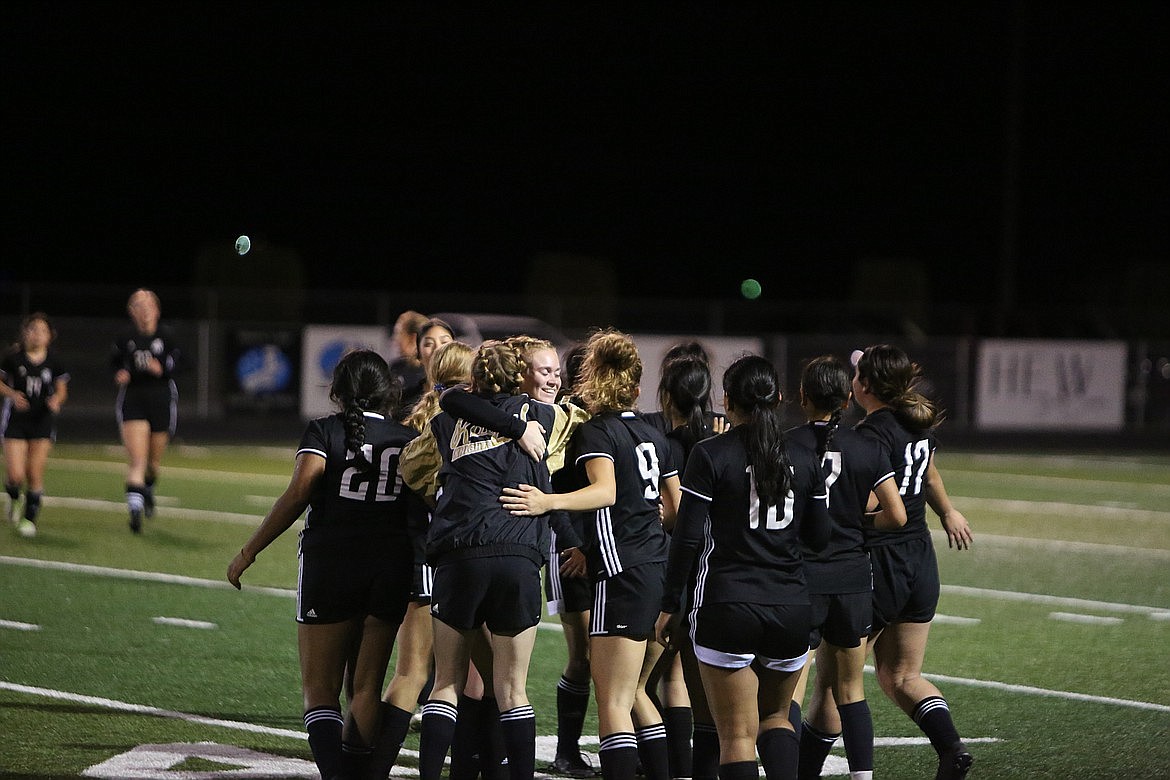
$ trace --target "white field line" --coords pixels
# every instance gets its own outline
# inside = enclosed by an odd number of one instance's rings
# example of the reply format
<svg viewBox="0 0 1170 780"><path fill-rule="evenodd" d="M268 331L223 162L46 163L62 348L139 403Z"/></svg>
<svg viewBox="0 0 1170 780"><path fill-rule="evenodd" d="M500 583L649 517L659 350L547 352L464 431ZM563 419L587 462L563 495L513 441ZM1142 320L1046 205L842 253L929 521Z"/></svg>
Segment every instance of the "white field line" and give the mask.
<svg viewBox="0 0 1170 780"><path fill-rule="evenodd" d="M1030 486L1043 485L1050 487L1075 487L1082 490L1092 488L1110 492L1136 493L1158 496L1170 496L1170 469L1164 466L1147 469L1165 474L1165 478L1160 482L1139 482L1030 474L1023 471L1002 471L988 472L949 468L944 464L939 467L944 476L954 474L969 480L993 481L1000 484L1018 484Z"/></svg>
<svg viewBox="0 0 1170 780"><path fill-rule="evenodd" d="M1085 614L1061 612L1050 612L1048 618L1059 621L1095 625L1117 625L1124 622L1122 618L1107 616L1089 615Z"/></svg>
<svg viewBox="0 0 1170 780"><path fill-rule="evenodd" d="M40 625L27 623L16 621L0 620L0 628L24 631L38 631L42 629Z"/></svg>
<svg viewBox="0 0 1170 780"><path fill-rule="evenodd" d="M260 474L252 472L227 472L220 470L201 469L164 465L161 478L166 479L168 475L196 481L275 485L284 486L289 483L293 460L290 450L289 474L277 475ZM105 461L50 458L49 467L101 473L122 474L126 468L125 463Z"/></svg>
<svg viewBox="0 0 1170 780"><path fill-rule="evenodd" d="M1054 552L1094 553L1101 554L1119 555L1131 558L1152 558L1156 560L1170 560L1170 549L1114 545L1097 543L1010 536L980 533L976 530L974 544L976 548L980 545L1004 546L1013 548L1026 547ZM947 545L946 533L936 529L931 532L937 548ZM941 550L940 555L947 551Z"/></svg>
<svg viewBox="0 0 1170 780"><path fill-rule="evenodd" d="M1047 606L1064 607L1075 609L1106 611L1133 614L1158 615L1168 612L1168 608L1090 600L1041 594L1033 594L945 584L941 586L943 593L960 596L1022 602Z"/></svg>
<svg viewBox="0 0 1170 780"><path fill-rule="evenodd" d="M95 566L0 556L0 564L19 565L79 572L102 576L146 580L212 588L231 588L228 582L149 572L113 569ZM1054 697L1170 712L1170 706L1069 692L1050 690L993 681L985 681L941 675L923 674L927 677L960 684ZM1064 604L1071 602L1090 608L1149 614L1167 612L1164 608L1091 601L957 586L943 586L944 591L950 591L962 595L1050 604L1057 602ZM296 595L290 590L245 586L248 590L289 597ZM539 627L551 630L561 629L559 624L542 622ZM872 673L872 667L866 669Z"/></svg>
<svg viewBox="0 0 1170 780"><path fill-rule="evenodd" d="M990 511L1013 514L1036 514L1069 517L1120 518L1149 522L1170 524L1170 511L1150 510L1124 507L1113 505L1092 505L1061 502L958 496L951 496L952 500L958 507L973 507Z"/></svg>
<svg viewBox="0 0 1170 780"><path fill-rule="evenodd" d="M256 526L263 520L263 516L247 514L179 507L172 505L171 498L159 496L158 504L165 507L165 516L169 518L215 522L223 522L241 525ZM126 506L123 502L86 498L46 496L43 500L44 506L95 511L124 511Z"/></svg>
<svg viewBox="0 0 1170 780"><path fill-rule="evenodd" d="M157 616L151 619L155 624L209 630L217 629L218 625L213 622L195 620L162 616Z"/></svg>

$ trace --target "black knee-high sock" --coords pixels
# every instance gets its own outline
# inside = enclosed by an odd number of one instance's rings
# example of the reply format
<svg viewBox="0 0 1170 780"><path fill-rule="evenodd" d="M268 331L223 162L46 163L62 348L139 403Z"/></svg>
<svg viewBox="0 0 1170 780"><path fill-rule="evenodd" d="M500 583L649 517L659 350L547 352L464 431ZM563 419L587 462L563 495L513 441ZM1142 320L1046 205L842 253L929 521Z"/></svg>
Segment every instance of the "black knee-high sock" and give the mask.
<svg viewBox="0 0 1170 780"><path fill-rule="evenodd" d="M370 777L380 780L386 779L396 763L407 734L412 713L384 702L381 706L381 716L379 729L374 747L374 753L370 762Z"/></svg>
<svg viewBox="0 0 1170 780"><path fill-rule="evenodd" d="M20 485L18 484L5 482L5 491L9 497L14 502L19 500L20 492Z"/></svg>
<svg viewBox="0 0 1170 780"><path fill-rule="evenodd" d="M814 780L820 777L824 763L832 748L839 734L828 734L820 731L805 721L802 725L802 732L799 744L798 780Z"/></svg>
<svg viewBox="0 0 1170 780"><path fill-rule="evenodd" d="M918 726L929 739L932 745L940 754L947 750L955 743L960 741L959 733L953 723L947 703L942 697L932 696L918 702L911 717Z"/></svg>
<svg viewBox="0 0 1170 780"><path fill-rule="evenodd" d="M507 762L508 756L498 703L494 697L484 696L478 727L479 765L484 780L504 780L508 773Z"/></svg>
<svg viewBox="0 0 1170 780"><path fill-rule="evenodd" d="M756 761L743 761L720 765L718 769L718 776L719 780L757 780L759 773L759 769Z"/></svg>
<svg viewBox="0 0 1170 780"><path fill-rule="evenodd" d="M335 707L324 706L310 709L304 713L304 721L310 747L322 778L331 778L342 772L342 730L344 723L340 710Z"/></svg>
<svg viewBox="0 0 1170 780"><path fill-rule="evenodd" d="M638 749L638 756L644 769L646 780L669 780L670 776L665 724L659 723L635 730Z"/></svg>
<svg viewBox="0 0 1170 780"><path fill-rule="evenodd" d="M802 721L801 706L799 702L794 700L790 702L788 720L793 729L799 743L801 737L802 727Z"/></svg>
<svg viewBox="0 0 1170 780"><path fill-rule="evenodd" d="M42 491L30 491L26 492L26 502L24 512L24 518L32 522L36 521L40 510L42 499Z"/></svg>
<svg viewBox="0 0 1170 780"><path fill-rule="evenodd" d="M432 700L423 705L420 735L419 760L419 771L421 780L440 780L444 761L451 744L457 720L457 707L444 701Z"/></svg>
<svg viewBox="0 0 1170 780"><path fill-rule="evenodd" d="M719 768L720 751L716 727L710 723L695 722L693 728L692 777L696 780L711 780L717 777Z"/></svg>
<svg viewBox="0 0 1170 780"><path fill-rule="evenodd" d="M580 754L580 738L588 707L590 688L588 680L582 683L574 682L562 675L557 685L556 693L557 713L557 740L556 757L578 758Z"/></svg>
<svg viewBox="0 0 1170 780"><path fill-rule="evenodd" d="M692 749L692 711L690 707L667 707L662 714L666 734L669 774L671 778L691 778L693 764Z"/></svg>
<svg viewBox="0 0 1170 780"><path fill-rule="evenodd" d="M344 777L359 780L367 776L373 751L373 747L346 742L343 739L342 748L342 768Z"/></svg>
<svg viewBox="0 0 1170 780"><path fill-rule="evenodd" d="M143 492L144 500L144 511L147 517L153 516L155 504L154 497L154 488L156 481L156 476L152 473L148 472L144 480L145 488Z"/></svg>
<svg viewBox="0 0 1170 780"><path fill-rule="evenodd" d="M449 780L475 780L480 771L480 732L482 721L483 701L460 694L457 708L458 716L452 735L450 749L451 754Z"/></svg>
<svg viewBox="0 0 1170 780"><path fill-rule="evenodd" d="M770 780L778 780L795 777L798 771L799 753L800 745L793 731L781 728L775 728L764 732L757 738L757 749L766 777Z"/></svg>
<svg viewBox="0 0 1170 780"><path fill-rule="evenodd" d="M507 758L509 777L513 780L531 780L535 771L535 753L536 723L534 710L531 705L523 705L499 714L499 721Z"/></svg>
<svg viewBox="0 0 1170 780"><path fill-rule="evenodd" d="M837 706L841 721L843 738L850 772L873 771L874 734L871 713L866 699L849 704Z"/></svg>
<svg viewBox="0 0 1170 780"><path fill-rule="evenodd" d="M603 780L635 780L638 760L638 741L635 734L627 732L618 732L600 738L599 759L601 765Z"/></svg>

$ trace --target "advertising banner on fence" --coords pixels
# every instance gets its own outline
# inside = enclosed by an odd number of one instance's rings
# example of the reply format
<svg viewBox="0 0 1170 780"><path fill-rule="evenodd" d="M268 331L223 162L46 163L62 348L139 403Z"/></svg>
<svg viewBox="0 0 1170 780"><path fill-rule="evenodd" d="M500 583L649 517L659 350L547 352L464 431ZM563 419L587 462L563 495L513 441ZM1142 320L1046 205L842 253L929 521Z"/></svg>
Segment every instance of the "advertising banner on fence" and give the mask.
<svg viewBox="0 0 1170 780"><path fill-rule="evenodd" d="M302 336L302 355L301 414L303 418L310 419L330 414L337 410L328 397L333 370L342 356L350 349L363 348L372 349L385 356L389 353L389 339L385 328L374 326L345 326L311 325L304 328Z"/></svg>
<svg viewBox="0 0 1170 780"><path fill-rule="evenodd" d="M979 343L977 360L976 427L980 430L1026 430L1119 431L1123 428L1126 385L1126 344L1120 341L985 340Z"/></svg>
<svg viewBox="0 0 1170 780"><path fill-rule="evenodd" d="M298 407L299 389L300 335L298 330L279 328L250 328L233 331L229 336L226 353L230 362L230 372L225 402L227 411L246 413L281 413L294 414Z"/></svg>

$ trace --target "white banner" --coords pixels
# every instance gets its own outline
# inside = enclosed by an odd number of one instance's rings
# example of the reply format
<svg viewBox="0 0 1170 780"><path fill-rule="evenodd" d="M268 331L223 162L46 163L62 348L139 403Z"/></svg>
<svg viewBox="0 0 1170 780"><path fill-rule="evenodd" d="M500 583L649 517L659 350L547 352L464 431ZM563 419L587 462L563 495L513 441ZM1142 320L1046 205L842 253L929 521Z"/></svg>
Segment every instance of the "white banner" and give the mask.
<svg viewBox="0 0 1170 780"><path fill-rule="evenodd" d="M302 340L301 403L301 416L306 420L328 415L337 410L329 398L333 370L343 355L351 349L364 348L372 349L385 356L389 354L390 340L384 328L375 326L345 326L311 325L304 328Z"/></svg>
<svg viewBox="0 0 1170 780"><path fill-rule="evenodd" d="M1123 341L984 340L978 346L975 421L977 430L1075 430L1118 431L1123 427L1126 386L1126 347Z"/></svg>
<svg viewBox="0 0 1170 780"><path fill-rule="evenodd" d="M763 340L756 338L679 335L660 335L630 334L636 345L643 363L643 370L638 407L643 412L659 411L657 396L661 361L669 348L683 342L698 341L708 353L712 378L711 406L714 411L723 412L722 376L725 371L734 361L745 354L765 356Z"/></svg>

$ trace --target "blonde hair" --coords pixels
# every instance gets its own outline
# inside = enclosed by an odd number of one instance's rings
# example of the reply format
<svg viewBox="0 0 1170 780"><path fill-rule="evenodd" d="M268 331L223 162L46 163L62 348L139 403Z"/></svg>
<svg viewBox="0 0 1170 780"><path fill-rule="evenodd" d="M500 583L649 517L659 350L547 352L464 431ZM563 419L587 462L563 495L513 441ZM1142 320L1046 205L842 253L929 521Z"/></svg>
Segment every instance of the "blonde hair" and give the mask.
<svg viewBox="0 0 1170 780"><path fill-rule="evenodd" d="M415 405L405 421L405 425L421 432L430 421L439 411L439 395L448 387L469 382L471 378L471 365L476 351L469 345L459 341L452 341L441 346L432 354L428 374L429 388Z"/></svg>
<svg viewBox="0 0 1170 780"><path fill-rule="evenodd" d="M635 344L629 336L619 331L611 329L595 333L589 338L578 384L578 394L591 414L633 409L637 401L643 366Z"/></svg>
<svg viewBox="0 0 1170 780"><path fill-rule="evenodd" d="M522 382L527 366L518 348L506 341L488 340L481 345L474 358L472 368L472 382L474 390L481 393L514 393Z"/></svg>

